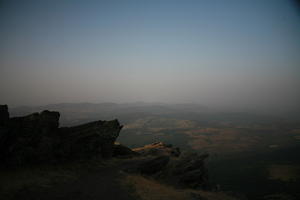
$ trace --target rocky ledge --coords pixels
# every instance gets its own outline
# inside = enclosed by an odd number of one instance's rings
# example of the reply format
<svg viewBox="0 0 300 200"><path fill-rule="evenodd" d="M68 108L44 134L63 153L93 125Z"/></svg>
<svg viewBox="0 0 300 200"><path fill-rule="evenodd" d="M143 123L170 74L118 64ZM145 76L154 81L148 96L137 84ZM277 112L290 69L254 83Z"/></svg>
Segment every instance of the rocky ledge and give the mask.
<svg viewBox="0 0 300 200"><path fill-rule="evenodd" d="M97 156L98 157L109 158L113 155L114 143L117 138L122 127L118 121L119 120L105 121L97 121L73 127L59 127L59 112L48 111L46 110L39 113L35 113L22 117L16 117L10 118L7 105L0 105L0 165L18 166L19 165L41 163L53 163L75 159L84 159Z"/></svg>
<svg viewBox="0 0 300 200"><path fill-rule="evenodd" d="M139 148L131 149L115 142L122 128L118 120L106 121L96 121L81 125L72 127L59 127L59 121L60 113L46 110L39 113L35 113L22 117L9 117L8 107L6 105L0 106L0 165L5 166L22 166L30 164L53 163L58 163L73 160L86 160L94 157L99 158L109 158L113 156L120 158L127 158L123 166L125 171L129 173L140 174L165 181L177 186L185 188L191 188L210 189L208 178L208 173L204 162L208 155L206 154L201 155L194 153L181 153L179 148L160 142L153 143ZM127 159L134 157L134 159Z"/></svg>
<svg viewBox="0 0 300 200"><path fill-rule="evenodd" d="M170 144L166 144L161 142L158 142L138 148L132 150L141 154L145 159L138 165L136 169L132 169L128 170L136 173L136 172L144 175L153 177L157 179L160 179L170 184L183 188L189 188L210 190L211 188L208 177L208 171L205 164L205 160L210 156L207 154L202 154L187 152L181 153L179 149L174 147Z"/></svg>

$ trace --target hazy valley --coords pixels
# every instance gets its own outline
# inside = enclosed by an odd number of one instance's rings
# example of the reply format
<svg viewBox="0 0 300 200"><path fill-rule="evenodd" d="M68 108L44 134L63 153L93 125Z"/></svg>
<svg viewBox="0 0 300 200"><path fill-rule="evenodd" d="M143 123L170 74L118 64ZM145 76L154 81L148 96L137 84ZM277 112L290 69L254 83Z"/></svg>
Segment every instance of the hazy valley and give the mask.
<svg viewBox="0 0 300 200"><path fill-rule="evenodd" d="M78 0L74 1L32 0L0 0L0 191L0 200L212 200L300 200L300 55L300 0L295 0L147 0L102 0L92 1Z"/></svg>
<svg viewBox="0 0 300 200"><path fill-rule="evenodd" d="M15 116L27 114L43 109L56 110L62 113L62 125L74 125L98 119L113 119L118 118L124 127L117 141L132 148L159 141L172 144L181 148L182 151L194 151L211 154L208 163L211 183L219 185L222 190L229 191L244 195L251 199L270 198L275 195L290 195L294 198L299 197L297 190L300 180L300 161L298 157L300 150L300 124L298 120L285 116L281 117L237 112L222 112L214 110L195 104L154 104L146 103L116 104L112 103L96 104L82 103L84 104L60 104L37 107L19 107L11 109L11 115Z"/></svg>

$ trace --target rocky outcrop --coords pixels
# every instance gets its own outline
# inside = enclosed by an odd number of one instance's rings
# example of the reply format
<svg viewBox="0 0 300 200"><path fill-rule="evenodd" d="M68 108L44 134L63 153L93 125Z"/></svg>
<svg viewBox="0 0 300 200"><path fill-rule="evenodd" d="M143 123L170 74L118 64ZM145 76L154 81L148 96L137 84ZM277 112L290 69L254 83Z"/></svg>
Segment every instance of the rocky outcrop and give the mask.
<svg viewBox="0 0 300 200"><path fill-rule="evenodd" d="M107 121L97 121L74 127L67 127L59 128L59 119L60 115L58 112L44 111L40 113L34 113L27 116L10 118L7 110L7 106L0 106L0 115L1 119L0 130L0 164L17 165L21 165L30 163L55 162L74 159L84 159L96 156L99 156L105 158L110 158L113 154L114 143L122 127L117 120Z"/></svg>
<svg viewBox="0 0 300 200"><path fill-rule="evenodd" d="M142 155L147 159L141 163L137 169L137 172L157 178L164 179L164 182L169 182L174 185L184 188L205 189L210 189L210 185L208 179L208 171L206 167L205 162L209 155L208 154L186 153L180 154L179 148L175 148L171 145L167 145L161 142L157 142L140 148L132 149L137 152L138 152Z"/></svg>
<svg viewBox="0 0 300 200"><path fill-rule="evenodd" d="M196 153L192 153L192 154L183 155L181 159L176 162L175 163L175 167L173 168L172 173L176 178L177 176L178 184L184 187L194 188L209 189L208 175L208 171L205 165L205 159L209 156L208 154L204 154L200 155Z"/></svg>
<svg viewBox="0 0 300 200"><path fill-rule="evenodd" d="M161 179L181 187L192 188L209 189L208 174L205 164L205 159L209 156L206 154L200 155L195 153L185 154L181 154L180 149L161 142L151 144L138 148L132 150L120 144L114 144L122 127L118 120L104 121L96 121L81 125L72 127L59 127L59 123L60 113L46 110L40 113L35 113L22 117L17 117L9 118L8 110L6 105L0 107L0 116L1 120L0 127L0 165L4 165L17 166L27 164L54 163L72 160L81 160L93 157L109 158L113 156L126 158L139 155L138 159L134 159L125 166L125 171L132 173L138 173Z"/></svg>
<svg viewBox="0 0 300 200"><path fill-rule="evenodd" d="M108 158L112 157L114 148L114 143L117 138L122 127L116 119L111 121L97 121L73 127L65 128L61 128L60 131L61 138L60 139L60 149L62 150L61 154L66 154L74 158L87 158L95 156L100 156L104 158Z"/></svg>
<svg viewBox="0 0 300 200"><path fill-rule="evenodd" d="M142 155L145 156L165 156L178 157L180 154L180 149L178 148L173 147L171 144L166 144L162 142L157 142L155 143L149 144L139 148L134 148L133 151L137 152Z"/></svg>
<svg viewBox="0 0 300 200"><path fill-rule="evenodd" d="M139 166L139 170L142 174L151 175L159 172L163 170L169 162L170 158L169 156L159 156L155 158L150 160L146 161Z"/></svg>
<svg viewBox="0 0 300 200"><path fill-rule="evenodd" d="M8 122L9 118L8 106L6 105L0 105L0 126L2 126L6 124Z"/></svg>
<svg viewBox="0 0 300 200"><path fill-rule="evenodd" d="M125 146L121 144L114 144L113 149L113 157L125 158L129 158L135 156L139 156L140 154Z"/></svg>
<svg viewBox="0 0 300 200"><path fill-rule="evenodd" d="M30 115L22 117L18 117L10 118L6 124L2 126L1 136L0 141L1 146L0 149L0 158L3 163L8 164L17 165L25 163L31 163L45 161L49 159L53 159L55 146L58 141L56 137L58 134L59 126L58 122L59 118L59 113L57 112L44 111L41 113L34 113Z"/></svg>

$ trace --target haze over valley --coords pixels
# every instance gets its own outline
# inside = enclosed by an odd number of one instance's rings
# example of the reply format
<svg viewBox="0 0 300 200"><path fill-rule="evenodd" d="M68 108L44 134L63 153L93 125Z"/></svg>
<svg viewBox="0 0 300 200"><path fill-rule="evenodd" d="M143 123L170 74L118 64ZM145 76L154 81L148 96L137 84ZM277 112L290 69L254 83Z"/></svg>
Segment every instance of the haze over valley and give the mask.
<svg viewBox="0 0 300 200"><path fill-rule="evenodd" d="M295 0L148 0L52 1L48 0L8 1L0 1L0 199L4 196L12 200L22 197L32 200L51 199L164 200L168 199L181 200L238 200L291 200L300 199L299 187L300 183L300 56L300 3Z"/></svg>

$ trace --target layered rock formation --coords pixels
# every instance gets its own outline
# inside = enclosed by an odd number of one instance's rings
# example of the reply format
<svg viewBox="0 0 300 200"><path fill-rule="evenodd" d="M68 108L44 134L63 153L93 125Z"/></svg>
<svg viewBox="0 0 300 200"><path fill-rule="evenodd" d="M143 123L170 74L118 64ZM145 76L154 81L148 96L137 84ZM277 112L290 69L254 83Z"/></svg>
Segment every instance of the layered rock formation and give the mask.
<svg viewBox="0 0 300 200"><path fill-rule="evenodd" d="M179 148L176 148L171 145L160 142L156 142L142 147L133 149L133 151L140 153L143 157L150 158L141 163L140 164L136 171L142 174L151 176L159 179L163 179L165 182L169 182L170 184L185 188L204 189L210 189L210 185L208 179L208 171L205 165L205 160L208 158L209 154L185 153L181 153Z"/></svg>
<svg viewBox="0 0 300 200"><path fill-rule="evenodd" d="M180 149L176 148L171 145L160 142L155 143L131 150L130 148L119 144L114 144L122 127L117 120L107 121L96 121L81 125L72 127L59 127L59 113L45 110L40 113L35 113L22 117L9 117L8 109L6 105L0 106L0 165L21 166L25 164L56 163L71 160L77 160L88 159L92 157L110 158L112 156L128 158L134 156L139 156L139 159L128 160L128 167L127 172L135 173L139 173L161 179L181 187L209 189L208 177L208 173L204 162L208 155L188 154L181 155Z"/></svg>
<svg viewBox="0 0 300 200"><path fill-rule="evenodd" d="M113 151L114 143L122 127L117 120L107 121L97 121L74 127L67 127L59 128L59 119L60 115L58 112L44 111L40 113L34 113L30 115L22 117L17 117L9 118L8 110L6 105L0 107L0 164L16 165L29 164L27 163L55 162L73 159L84 159L96 156L107 158L112 157Z"/></svg>
<svg viewBox="0 0 300 200"><path fill-rule="evenodd" d="M152 156L173 156L178 157L180 154L180 149L172 146L171 144L166 144L162 142L154 142L156 143L149 144L142 147L136 148L135 148L132 150L142 155L147 156L151 155Z"/></svg>
<svg viewBox="0 0 300 200"><path fill-rule="evenodd" d="M124 158L130 158L136 156L140 156L140 154L125 146L121 144L116 144L115 142L113 150L113 157Z"/></svg>
<svg viewBox="0 0 300 200"><path fill-rule="evenodd" d="M207 154L202 154L200 155L196 153L190 153L186 154L183 154L178 160L174 161L173 165L169 170L169 176L172 176L173 179L178 185L189 188L193 188L210 189L210 185L208 179L208 171L205 165L205 159L207 159L209 155Z"/></svg>

